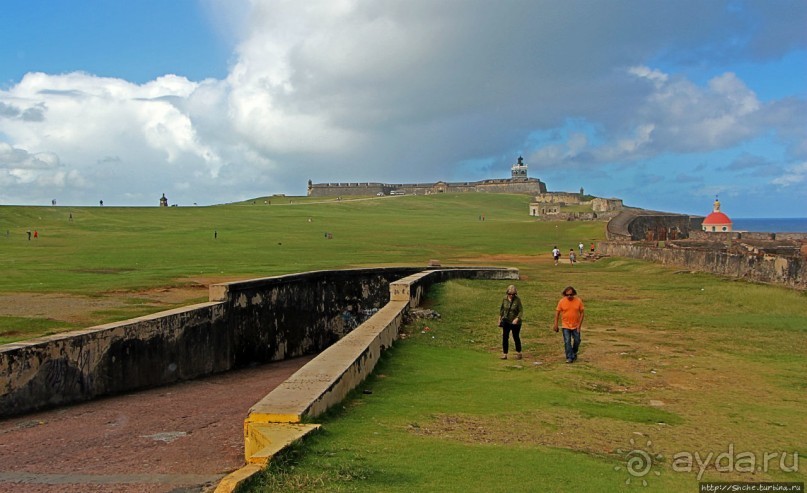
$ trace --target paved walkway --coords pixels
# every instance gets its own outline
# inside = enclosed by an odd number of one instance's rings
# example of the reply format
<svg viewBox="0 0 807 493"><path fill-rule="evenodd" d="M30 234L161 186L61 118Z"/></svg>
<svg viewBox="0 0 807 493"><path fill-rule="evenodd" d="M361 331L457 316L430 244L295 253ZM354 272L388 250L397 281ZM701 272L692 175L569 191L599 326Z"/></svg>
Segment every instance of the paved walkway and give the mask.
<svg viewBox="0 0 807 493"><path fill-rule="evenodd" d="M78 493L101 492L130 493L190 493L211 491L223 476L244 464L243 422L249 408L311 359L307 357L279 362L152 390L97 400L77 405L0 421L0 493Z"/></svg>

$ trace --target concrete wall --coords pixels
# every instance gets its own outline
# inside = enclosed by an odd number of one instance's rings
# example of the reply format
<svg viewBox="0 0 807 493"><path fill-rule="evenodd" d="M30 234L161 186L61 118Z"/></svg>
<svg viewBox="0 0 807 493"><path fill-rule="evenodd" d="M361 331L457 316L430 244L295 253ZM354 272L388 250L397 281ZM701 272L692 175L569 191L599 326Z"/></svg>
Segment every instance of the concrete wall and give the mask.
<svg viewBox="0 0 807 493"><path fill-rule="evenodd" d="M228 283L211 286L209 302L138 318L14 344L0 345L0 417L87 400L96 397L162 385L247 366L322 351L369 317L371 310L383 307L389 300L390 282L424 270L418 267L321 271ZM476 269L443 269L434 279L504 275L505 269L480 268Z"/></svg>
<svg viewBox="0 0 807 493"><path fill-rule="evenodd" d="M600 242L598 246L599 252L605 255L626 257L640 259L668 265L675 265L699 271L762 282L779 284L799 289L807 289L807 262L803 256L788 257L772 255L749 255L729 253L720 249L664 248L658 248L634 243Z"/></svg>
<svg viewBox="0 0 807 493"><path fill-rule="evenodd" d="M517 269L460 269L424 271L393 282L390 286L390 302L355 330L324 351L252 407L244 423L245 457L246 465L222 479L214 493L234 493L251 477L262 470L275 454L321 426L306 421L316 418L341 401L366 378L371 374L384 350L390 347L397 338L405 314L408 309L419 305L429 286L435 283L455 278L496 279L516 280L519 276Z"/></svg>

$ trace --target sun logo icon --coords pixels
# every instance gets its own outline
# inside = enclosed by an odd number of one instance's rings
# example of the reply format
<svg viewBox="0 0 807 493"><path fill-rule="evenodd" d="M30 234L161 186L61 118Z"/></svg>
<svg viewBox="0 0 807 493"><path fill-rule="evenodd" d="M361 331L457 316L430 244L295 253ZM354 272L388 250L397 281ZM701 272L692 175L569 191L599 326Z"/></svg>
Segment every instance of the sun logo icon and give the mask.
<svg viewBox="0 0 807 493"><path fill-rule="evenodd" d="M663 460L663 455L654 452L652 441L648 440L643 448L637 445L634 439L630 439L631 450L625 451L617 448L617 453L624 457L624 467L630 475L626 480L624 484L631 484L635 479L638 483L640 479L643 486L647 486L648 482L645 477L652 472L655 476L660 476L660 472L653 470L653 466ZM623 469L623 465L613 467L615 471L619 471Z"/></svg>

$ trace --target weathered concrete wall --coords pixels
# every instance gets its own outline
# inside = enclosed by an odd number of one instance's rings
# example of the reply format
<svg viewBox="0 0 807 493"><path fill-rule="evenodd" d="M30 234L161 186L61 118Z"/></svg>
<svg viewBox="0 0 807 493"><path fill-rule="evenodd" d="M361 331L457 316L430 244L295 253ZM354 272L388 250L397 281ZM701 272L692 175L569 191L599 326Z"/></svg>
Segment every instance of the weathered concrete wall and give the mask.
<svg viewBox="0 0 807 493"><path fill-rule="evenodd" d="M737 240L767 240L790 241L802 241L807 240L807 233L791 233L769 232L752 232L736 231L721 233L723 232L707 232L700 230L690 232L690 238L702 240L722 241Z"/></svg>
<svg viewBox="0 0 807 493"><path fill-rule="evenodd" d="M340 402L372 372L384 350L390 347L397 338L404 315L409 308L418 305L430 285L452 279L459 278L516 280L520 277L517 269L461 268L446 270L440 269L420 272L394 282L390 286L390 301L358 328L324 351L249 409L248 417L244 421L245 458L246 465L222 479L216 489L215 493L233 493L252 476L262 470L274 455L320 426L315 424L301 422L306 418L315 418Z"/></svg>
<svg viewBox="0 0 807 493"><path fill-rule="evenodd" d="M780 284L799 289L807 289L807 261L801 256L787 257L771 255L749 255L730 253L720 249L660 248L634 243L600 242L598 246L600 253L612 256L619 256L646 260L663 264L680 266L695 270L760 282Z"/></svg>
<svg viewBox="0 0 807 493"><path fill-rule="evenodd" d="M0 417L17 414L130 390L161 385L229 369L231 365L226 348L230 345L222 304L207 303L120 322L28 341L0 346Z"/></svg>
<svg viewBox="0 0 807 493"><path fill-rule="evenodd" d="M221 301L225 303L226 318L229 329L233 334L232 356L237 367L318 352L339 339L369 316L368 311L379 308L387 302L390 282L423 269L419 268L389 268L385 269L363 269L314 272L228 283L211 286L210 301Z"/></svg>
<svg viewBox="0 0 807 493"><path fill-rule="evenodd" d="M371 310L384 306L389 299L389 283L425 269L417 267L323 271L251 280L211 286L210 302L138 318L14 344L0 345L0 417L87 400L96 397L167 384L242 367L321 351L339 339L369 316Z"/></svg>

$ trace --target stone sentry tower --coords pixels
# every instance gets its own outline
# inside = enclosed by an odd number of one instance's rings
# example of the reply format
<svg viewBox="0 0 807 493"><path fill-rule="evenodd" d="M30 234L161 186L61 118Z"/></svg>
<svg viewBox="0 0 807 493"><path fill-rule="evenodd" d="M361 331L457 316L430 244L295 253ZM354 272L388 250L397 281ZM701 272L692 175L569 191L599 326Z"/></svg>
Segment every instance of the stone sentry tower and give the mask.
<svg viewBox="0 0 807 493"><path fill-rule="evenodd" d="M528 181L527 165L523 163L523 157L519 156L517 163L511 167L511 181Z"/></svg>

